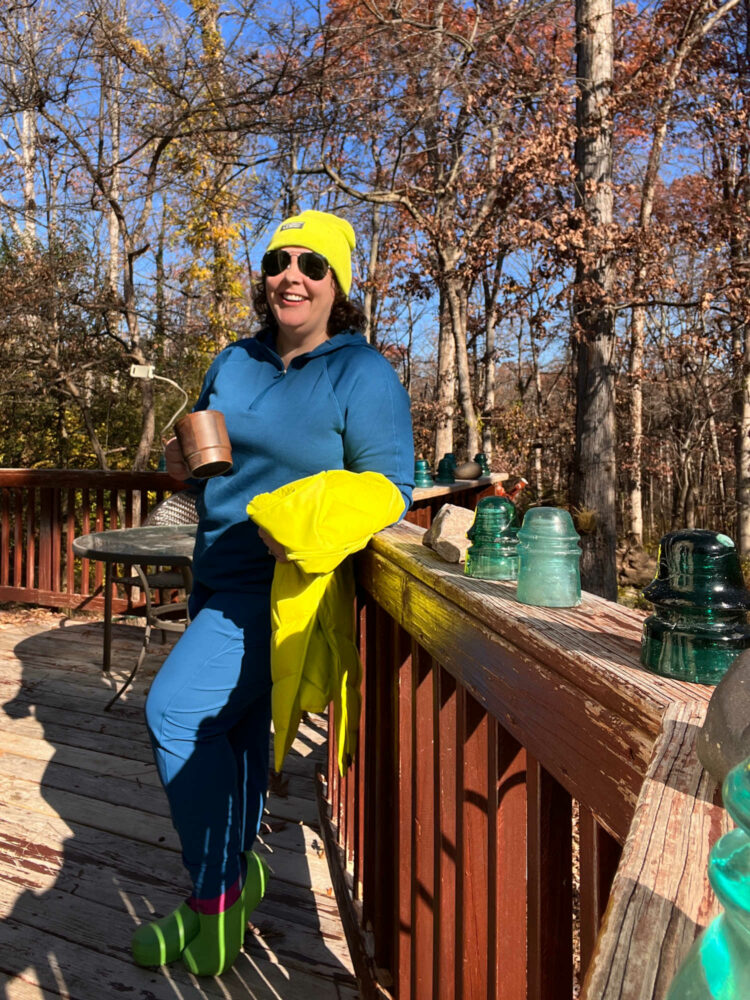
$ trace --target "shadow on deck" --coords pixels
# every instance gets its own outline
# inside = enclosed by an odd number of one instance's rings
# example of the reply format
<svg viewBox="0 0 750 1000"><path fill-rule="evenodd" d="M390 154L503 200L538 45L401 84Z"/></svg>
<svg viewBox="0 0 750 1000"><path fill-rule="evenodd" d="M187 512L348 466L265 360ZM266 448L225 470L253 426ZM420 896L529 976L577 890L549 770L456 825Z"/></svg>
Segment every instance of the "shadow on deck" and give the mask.
<svg viewBox="0 0 750 1000"><path fill-rule="evenodd" d="M129 953L129 937L138 923L172 909L187 894L188 884L164 795L155 772L142 715L145 688L170 646L154 644L135 687L107 713L102 712L115 683L101 674L102 625L98 622L37 612L27 621L0 621L0 996L5 1000L39 1000L52 996L86 1000L122 995L140 1000L205 997L354 1000L359 994L336 905L320 832L315 794L315 770L325 757L325 720L315 717L305 724L268 801L259 848L273 870L266 898L254 913L243 951L234 968L220 979L195 979L178 964L155 971L135 967ZM114 628L113 678L124 677L138 651L141 628L125 625Z"/></svg>

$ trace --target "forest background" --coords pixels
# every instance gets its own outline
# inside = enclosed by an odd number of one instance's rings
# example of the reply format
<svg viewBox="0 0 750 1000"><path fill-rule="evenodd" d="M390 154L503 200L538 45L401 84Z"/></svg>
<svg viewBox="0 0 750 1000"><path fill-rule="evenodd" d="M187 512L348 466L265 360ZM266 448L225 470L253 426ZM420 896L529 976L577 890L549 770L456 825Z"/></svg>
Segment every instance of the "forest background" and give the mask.
<svg viewBox="0 0 750 1000"><path fill-rule="evenodd" d="M483 450L497 469L528 478L527 500L569 506L584 537L584 586L610 597L616 593L613 552L618 534L651 543L673 527L697 526L726 531L750 555L750 0L658 0L652 4L546 0L338 0L273 4L243 0L2 0L0 10L0 466L156 469L162 430L182 398L167 382L130 379L131 364L151 365L194 399L211 357L230 341L257 329L249 298L265 242L280 218L311 207L344 213L358 232L355 290L366 312L368 338L393 362L411 396L417 448L433 464L448 450L463 459Z"/></svg>

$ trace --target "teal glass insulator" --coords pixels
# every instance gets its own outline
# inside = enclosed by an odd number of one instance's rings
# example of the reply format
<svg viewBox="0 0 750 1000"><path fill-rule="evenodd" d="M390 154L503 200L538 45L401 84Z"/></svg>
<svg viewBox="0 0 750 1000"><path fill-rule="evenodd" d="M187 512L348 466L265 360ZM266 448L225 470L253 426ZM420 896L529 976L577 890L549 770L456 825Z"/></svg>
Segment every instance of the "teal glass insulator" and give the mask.
<svg viewBox="0 0 750 1000"><path fill-rule="evenodd" d="M455 464L452 465L445 457L439 461L437 472L435 478L435 483L443 485L451 484L455 482L454 470Z"/></svg>
<svg viewBox="0 0 750 1000"><path fill-rule="evenodd" d="M467 552L465 564L465 575L475 578L497 580L516 580L518 573L518 540L519 520L515 505L508 498L491 496L478 501L474 521L466 535L472 543Z"/></svg>
<svg viewBox="0 0 750 1000"><path fill-rule="evenodd" d="M415 486L421 488L426 488L434 486L434 481L431 474L427 460L423 459L418 459L415 463Z"/></svg>
<svg viewBox="0 0 750 1000"><path fill-rule="evenodd" d="M446 461L454 471L457 465L457 460L453 452L446 452L443 457L443 461Z"/></svg>
<svg viewBox="0 0 750 1000"><path fill-rule="evenodd" d="M750 647L750 629L747 622L747 610L750 605L750 595L745 587L738 554L733 542L728 536L708 530L686 529L666 534L660 542L656 578L643 590L643 596L654 605L654 612L644 623L641 647L641 662L646 669L659 675L705 684L716 684L742 650Z"/></svg>
<svg viewBox="0 0 750 1000"><path fill-rule="evenodd" d="M481 468L483 477L488 477L491 473L487 458L485 453L481 452L474 455L474 460Z"/></svg>
<svg viewBox="0 0 750 1000"><path fill-rule="evenodd" d="M721 837L711 850L708 866L709 881L724 911L711 922L695 941L670 986L665 1000L745 1000L750 997L750 757L730 771L723 785L723 799L725 807L738 826Z"/></svg>
<svg viewBox="0 0 750 1000"><path fill-rule="evenodd" d="M570 513L564 509L549 507L530 508L526 513L519 534L519 570L517 590L517 599L524 604L546 607L572 607L581 604L580 562L579 536L575 529Z"/></svg>

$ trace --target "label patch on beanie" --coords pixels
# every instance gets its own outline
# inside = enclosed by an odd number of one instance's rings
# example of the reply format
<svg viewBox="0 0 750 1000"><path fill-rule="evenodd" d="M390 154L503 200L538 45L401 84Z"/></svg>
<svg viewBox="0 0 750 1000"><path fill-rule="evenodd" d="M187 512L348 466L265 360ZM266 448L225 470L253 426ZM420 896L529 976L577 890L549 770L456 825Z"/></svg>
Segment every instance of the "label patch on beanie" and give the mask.
<svg viewBox="0 0 750 1000"><path fill-rule="evenodd" d="M305 222L289 222L279 227L280 231L284 231L292 229L300 229L304 228Z"/></svg>

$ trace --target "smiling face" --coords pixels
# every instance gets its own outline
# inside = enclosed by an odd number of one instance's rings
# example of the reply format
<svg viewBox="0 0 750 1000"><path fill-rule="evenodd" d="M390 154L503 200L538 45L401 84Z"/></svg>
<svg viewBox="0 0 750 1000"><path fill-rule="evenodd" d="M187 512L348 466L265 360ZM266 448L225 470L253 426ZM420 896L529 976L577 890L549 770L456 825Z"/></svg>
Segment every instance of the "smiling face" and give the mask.
<svg viewBox="0 0 750 1000"><path fill-rule="evenodd" d="M293 350L296 354L309 351L328 338L327 327L336 292L335 280L331 269L321 280L314 280L302 274L298 266L298 255L307 251L304 247L290 246L283 248L290 254L291 260L290 266L278 275L265 277L267 301L278 323L277 350L282 356Z"/></svg>

